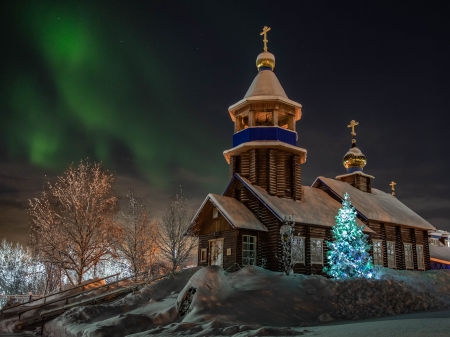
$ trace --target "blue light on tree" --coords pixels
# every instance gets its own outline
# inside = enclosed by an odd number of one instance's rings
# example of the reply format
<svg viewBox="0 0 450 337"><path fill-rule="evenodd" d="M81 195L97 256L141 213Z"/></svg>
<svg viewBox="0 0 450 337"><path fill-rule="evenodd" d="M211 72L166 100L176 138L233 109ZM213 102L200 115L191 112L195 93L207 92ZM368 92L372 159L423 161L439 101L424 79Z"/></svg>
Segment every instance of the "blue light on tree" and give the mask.
<svg viewBox="0 0 450 337"><path fill-rule="evenodd" d="M362 277L369 278L373 277L374 272L372 262L372 258L369 253L370 246L367 241L368 236L362 232L363 227L358 226L356 219L356 213L351 204L349 195L346 192L342 203L343 207L339 209L338 215L336 217L336 223L332 230L332 235L335 241L327 241L328 252L327 253L328 266L323 269L327 274L337 279L353 278Z"/></svg>

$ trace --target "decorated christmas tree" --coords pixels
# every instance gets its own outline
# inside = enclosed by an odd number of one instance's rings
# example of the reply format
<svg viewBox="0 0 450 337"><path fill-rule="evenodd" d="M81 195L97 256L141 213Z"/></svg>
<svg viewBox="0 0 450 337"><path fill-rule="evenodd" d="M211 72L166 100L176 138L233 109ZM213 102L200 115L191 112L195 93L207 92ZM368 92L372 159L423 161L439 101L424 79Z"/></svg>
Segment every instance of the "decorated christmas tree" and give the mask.
<svg viewBox="0 0 450 337"><path fill-rule="evenodd" d="M336 223L332 230L334 241L326 241L329 250L327 251L328 267L324 267L324 272L333 277L339 279L362 277L369 278L373 277L373 272L372 258L369 253L370 247L367 241L368 236L362 232L363 227L358 226L356 219L356 212L352 206L349 195L345 193L343 203L343 207L339 209L338 215L336 217Z"/></svg>

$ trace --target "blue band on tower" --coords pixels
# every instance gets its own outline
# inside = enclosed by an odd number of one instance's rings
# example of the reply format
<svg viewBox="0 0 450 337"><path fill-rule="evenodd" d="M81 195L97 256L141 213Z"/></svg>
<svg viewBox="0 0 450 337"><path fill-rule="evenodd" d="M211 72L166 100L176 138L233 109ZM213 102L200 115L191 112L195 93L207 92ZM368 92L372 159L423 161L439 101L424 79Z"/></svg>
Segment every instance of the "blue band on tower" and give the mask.
<svg viewBox="0 0 450 337"><path fill-rule="evenodd" d="M358 167L350 167L347 169L347 173L352 173L357 171L362 172L363 170L362 168Z"/></svg>
<svg viewBox="0 0 450 337"><path fill-rule="evenodd" d="M259 69L259 73L260 72L264 70L268 70L272 71L272 68L270 67L265 66L261 66Z"/></svg>

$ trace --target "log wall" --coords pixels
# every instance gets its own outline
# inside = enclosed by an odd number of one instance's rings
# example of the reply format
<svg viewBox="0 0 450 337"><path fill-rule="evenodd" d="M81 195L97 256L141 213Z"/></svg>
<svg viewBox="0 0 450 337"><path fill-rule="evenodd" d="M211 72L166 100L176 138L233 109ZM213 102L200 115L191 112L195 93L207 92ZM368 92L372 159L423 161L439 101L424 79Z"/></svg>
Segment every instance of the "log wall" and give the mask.
<svg viewBox="0 0 450 337"><path fill-rule="evenodd" d="M366 177L358 175L358 174L348 176L339 178L339 180L345 182L358 189L365 192L371 192L371 178Z"/></svg>
<svg viewBox="0 0 450 337"><path fill-rule="evenodd" d="M231 156L230 161L229 170L231 178L234 173L238 173L243 177L249 179L251 183L259 186L267 191L270 195L285 198L290 198L296 200L302 200L301 179L301 171L300 156L274 149L253 149L236 156Z"/></svg>
<svg viewBox="0 0 450 337"><path fill-rule="evenodd" d="M223 266L224 270L234 270L236 258L239 255L237 249L237 230L230 230L222 232L216 236L214 233L204 234L199 234L198 260L198 266L208 266L210 257L209 244L209 240L224 238L223 249ZM200 259L201 249L207 249L207 262L201 262ZM227 255L227 249L231 248L231 255Z"/></svg>
<svg viewBox="0 0 450 337"><path fill-rule="evenodd" d="M386 241L394 241L396 248L396 269L401 270L406 270L406 265L404 253L404 243L412 243L412 251L414 267L414 270L418 270L416 243L423 245L425 270L429 270L431 268L430 264L428 240L428 235L427 231L413 228L403 227L373 222L369 222L367 226L376 232L369 235L370 239L383 240L383 263L384 267L387 267L387 246Z"/></svg>

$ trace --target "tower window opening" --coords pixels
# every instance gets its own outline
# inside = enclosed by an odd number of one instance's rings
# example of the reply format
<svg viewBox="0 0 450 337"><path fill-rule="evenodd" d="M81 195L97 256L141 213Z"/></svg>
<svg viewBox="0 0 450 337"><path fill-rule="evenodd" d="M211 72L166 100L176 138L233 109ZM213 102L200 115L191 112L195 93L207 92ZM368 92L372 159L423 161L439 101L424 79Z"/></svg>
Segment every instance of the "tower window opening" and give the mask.
<svg viewBox="0 0 450 337"><path fill-rule="evenodd" d="M237 116L236 119L235 132L237 132L245 129L248 128L248 115L246 116Z"/></svg>
<svg viewBox="0 0 450 337"><path fill-rule="evenodd" d="M287 129L293 130L294 120L294 116L280 111L279 113L278 111L278 126L282 128Z"/></svg>
<svg viewBox="0 0 450 337"><path fill-rule="evenodd" d="M255 112L254 115L255 121L255 125L258 126L272 126L274 125L273 120L273 112Z"/></svg>

